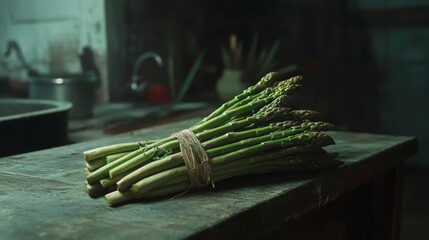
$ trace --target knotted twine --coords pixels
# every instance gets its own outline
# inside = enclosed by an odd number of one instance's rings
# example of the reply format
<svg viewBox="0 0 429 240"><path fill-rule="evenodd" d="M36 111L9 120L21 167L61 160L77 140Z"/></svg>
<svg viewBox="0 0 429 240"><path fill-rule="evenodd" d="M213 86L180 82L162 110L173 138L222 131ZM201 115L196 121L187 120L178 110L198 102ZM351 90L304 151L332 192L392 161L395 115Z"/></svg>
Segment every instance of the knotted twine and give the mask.
<svg viewBox="0 0 429 240"><path fill-rule="evenodd" d="M172 136L178 139L181 153L182 153L185 164L188 170L188 173L191 184L191 188L195 189L200 188L206 186L210 184L214 187L214 183L211 177L211 172L212 170L207 153L200 142L192 131L186 129L179 132L171 134Z"/></svg>

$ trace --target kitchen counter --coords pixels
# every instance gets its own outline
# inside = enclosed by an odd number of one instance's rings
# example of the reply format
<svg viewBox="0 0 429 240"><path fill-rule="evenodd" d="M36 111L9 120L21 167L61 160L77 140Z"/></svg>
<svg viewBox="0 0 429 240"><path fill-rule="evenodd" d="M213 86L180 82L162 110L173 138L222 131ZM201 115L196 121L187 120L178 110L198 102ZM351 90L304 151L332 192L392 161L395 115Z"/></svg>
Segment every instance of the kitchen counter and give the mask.
<svg viewBox="0 0 429 240"><path fill-rule="evenodd" d="M198 121L196 118L188 120L107 138L24 154L0 158L0 235L2 239L183 239L238 239L255 238L263 236L275 238L286 234L292 239L301 239L311 233L328 236L332 234L344 234L345 238L351 234L365 234L363 239L370 235L378 239L392 239L397 235L400 210L402 165L404 160L418 151L416 138L344 132L330 132L338 145L326 147L328 151L339 152L339 159L346 163L338 169L314 173L290 174L269 174L242 177L216 183L216 189L208 188L173 198L163 198L150 201L140 201L118 207L109 207L103 198L90 199L84 191L84 182L82 152L87 149L120 142L165 137ZM359 225L352 225L358 220L363 220Z"/></svg>
<svg viewBox="0 0 429 240"><path fill-rule="evenodd" d="M95 104L93 111L93 117L86 119L75 119L69 120L69 142L74 143L98 139L122 133L129 132L144 128L170 123L195 117L204 117L214 110L214 107L206 103L200 102L192 102L172 104L162 105L135 104L130 102L124 103L115 103Z"/></svg>

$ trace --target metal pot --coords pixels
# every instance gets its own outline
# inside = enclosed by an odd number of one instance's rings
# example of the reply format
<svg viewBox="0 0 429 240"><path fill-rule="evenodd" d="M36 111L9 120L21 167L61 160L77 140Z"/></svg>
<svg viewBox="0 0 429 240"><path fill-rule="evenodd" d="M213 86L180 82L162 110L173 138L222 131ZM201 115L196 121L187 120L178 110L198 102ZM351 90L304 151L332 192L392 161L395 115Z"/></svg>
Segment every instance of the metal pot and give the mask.
<svg viewBox="0 0 429 240"><path fill-rule="evenodd" d="M76 74L60 74L40 75L30 78L29 83L29 94L30 98L39 99L55 100L60 101L71 102L73 106L69 113L69 118L74 119L83 119L92 117L93 111L93 107L95 100L95 93L97 78L94 72L86 72L88 73Z"/></svg>

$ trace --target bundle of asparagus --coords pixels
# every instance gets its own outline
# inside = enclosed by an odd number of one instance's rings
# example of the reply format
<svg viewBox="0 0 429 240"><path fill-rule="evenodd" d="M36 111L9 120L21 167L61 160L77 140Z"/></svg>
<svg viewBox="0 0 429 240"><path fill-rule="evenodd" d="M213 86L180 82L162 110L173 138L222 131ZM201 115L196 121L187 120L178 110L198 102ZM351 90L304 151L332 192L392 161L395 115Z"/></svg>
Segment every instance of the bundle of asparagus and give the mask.
<svg viewBox="0 0 429 240"><path fill-rule="evenodd" d="M202 187L226 179L243 175L282 171L315 170L338 166L341 162L335 159L336 155L327 153L322 147L333 144L333 139L321 131L331 130L335 128L332 124L316 121L320 114L310 110L294 110L286 106L288 97L300 87L301 76L277 82L276 73L269 73L256 84L247 89L187 130L182 138L176 134L163 139L130 143L124 143L92 149L83 153L86 164L86 191L93 197L104 195L109 204L114 205L134 199L156 197L182 192L188 189ZM184 143L187 138L195 140L190 146ZM202 156L195 156L196 152Z"/></svg>

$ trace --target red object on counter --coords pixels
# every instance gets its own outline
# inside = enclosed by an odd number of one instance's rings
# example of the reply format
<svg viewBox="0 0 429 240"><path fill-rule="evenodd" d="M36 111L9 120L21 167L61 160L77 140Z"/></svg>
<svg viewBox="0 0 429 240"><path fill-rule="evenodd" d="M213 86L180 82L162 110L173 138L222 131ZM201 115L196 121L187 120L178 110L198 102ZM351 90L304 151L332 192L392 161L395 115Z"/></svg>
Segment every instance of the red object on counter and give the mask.
<svg viewBox="0 0 429 240"><path fill-rule="evenodd" d="M148 91L148 102L152 104L166 104L171 102L172 101L170 91L168 85L162 84L153 84L149 86Z"/></svg>

